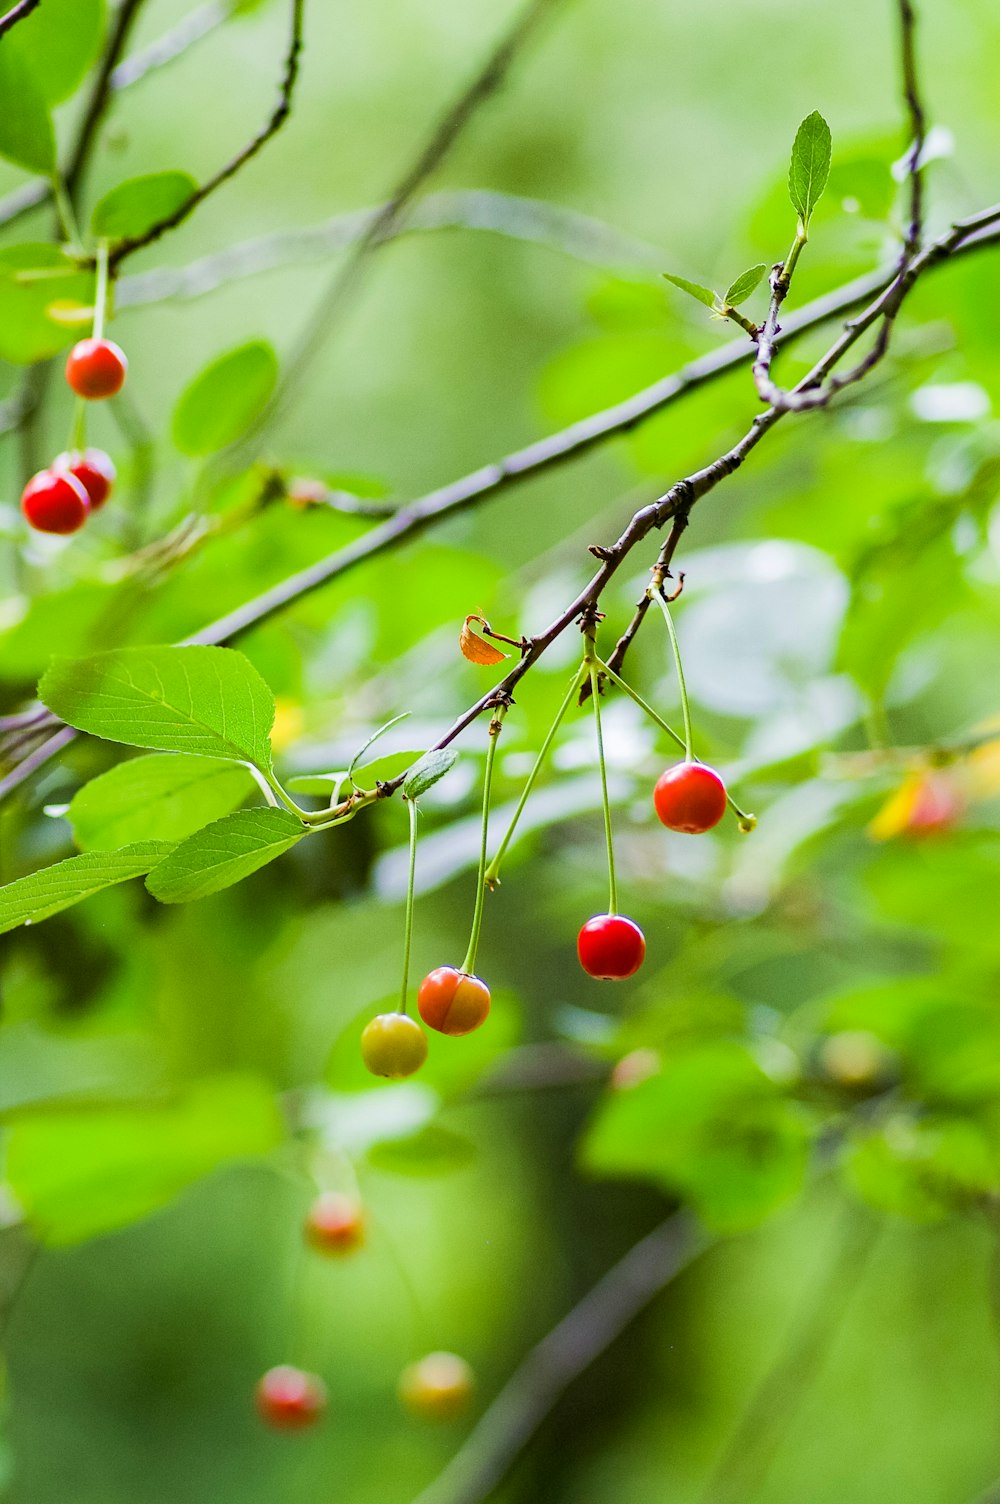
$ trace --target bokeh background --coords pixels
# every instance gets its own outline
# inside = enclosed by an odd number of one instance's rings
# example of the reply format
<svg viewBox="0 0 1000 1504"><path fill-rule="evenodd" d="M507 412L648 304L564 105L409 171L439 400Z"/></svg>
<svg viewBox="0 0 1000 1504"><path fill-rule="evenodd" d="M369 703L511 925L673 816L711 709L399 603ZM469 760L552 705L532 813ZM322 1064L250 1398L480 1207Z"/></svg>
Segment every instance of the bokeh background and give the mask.
<svg viewBox="0 0 1000 1504"><path fill-rule="evenodd" d="M488 910L479 966L498 998L483 1036L434 1042L429 1070L409 1084L374 1087L357 1064L357 1033L398 984L407 820L395 801L304 847L234 889L183 909L160 908L134 883L0 942L0 1105L32 1196L28 1227L12 1194L0 1243L5 1358L3 1488L11 1504L409 1502L444 1465L523 1355L628 1247L683 1200L703 1216L714 1241L571 1388L494 1496L514 1501L971 1504L1000 1470L994 1204L1000 1172L998 964L1000 757L988 734L999 711L997 264L988 250L929 276L906 305L890 361L828 411L786 422L695 514L682 548L688 585L676 611L702 753L723 769L760 828L688 840L655 824L649 790L672 752L620 697L605 708L623 902L650 943L644 972L619 988L586 979L575 960L576 929L605 903L605 863L591 717L572 715ZM730 336L658 276L664 269L723 287L749 263L779 259L795 229L783 182L798 120L820 108L834 131L834 171L792 293L794 305L891 259L900 226L894 165L904 152L893 5L566 0L427 189L414 229L379 251L277 420L246 455L395 502L410 498L636 390ZM118 612L116 562L196 510L224 517L242 494L239 472L182 458L170 444L171 413L186 384L219 353L259 336L290 358L344 255L303 232L380 202L511 17L511 6L435 0L310 1L300 93L284 133L183 227L126 265L113 332L131 359L128 406L94 414L92 432L121 466L121 499L67 547L25 537L15 504L24 473L63 446L70 400L55 382L32 434L0 443L0 710L23 705L51 654L178 639L361 532L363 520L282 505L210 541ZM382 749L425 748L489 682L456 652L460 619L479 610L512 635L539 630L588 577L587 543L612 540L635 508L736 440L758 408L745 368L579 461L486 504L314 596L240 644L278 696L280 765L289 776L337 769L381 722L409 710ZM88 204L125 177L173 167L205 177L267 118L286 37L286 6L264 0L115 98L86 187ZM995 70L1000 14L987 0L924 0L918 37L933 133L927 177L932 230L996 196ZM473 727L454 771L423 800L414 968L460 960L471 916L483 735ZM64 806L119 750L83 743L0 809L0 877L9 880L74 850ZM510 806L574 667L571 633L524 682L498 757L498 803ZM429 1347L463 1352L480 1378L470 1419L428 1431L397 1406L398 1370ZM332 1394L328 1422L306 1437L266 1434L250 1402L258 1373L288 1357L318 1369ZM335 1263L302 1254L300 1223L315 1184L357 1178L371 1218L365 1251ZM710 1099L733 1051L783 1114L742 1140ZM669 720L680 714L665 635L651 618L629 661L629 677ZM833 1072L824 1040L847 1029L881 1054L878 1105ZM170 281L167 272L280 232L270 270ZM664 1071L631 1097L606 1086L613 1063L636 1048L656 1051ZM645 584L647 548L605 598L609 647ZM176 1160L158 1153L165 1105L191 1096L206 1093ZM132 40L137 51L191 11L182 0L146 0ZM947 809L938 831L914 832L906 800L930 776ZM5 228L0 247L51 236L49 211ZM826 330L781 363L786 378L826 346ZM60 136L71 138L81 97L59 108ZM2 395L17 391L23 370L1 365Z"/></svg>

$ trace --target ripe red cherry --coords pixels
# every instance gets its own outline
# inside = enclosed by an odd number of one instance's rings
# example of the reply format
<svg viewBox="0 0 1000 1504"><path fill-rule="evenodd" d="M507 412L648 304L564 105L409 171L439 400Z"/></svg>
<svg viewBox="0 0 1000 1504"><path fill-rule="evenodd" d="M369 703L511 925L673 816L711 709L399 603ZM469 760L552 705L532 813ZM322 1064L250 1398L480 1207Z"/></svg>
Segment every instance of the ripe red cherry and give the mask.
<svg viewBox="0 0 1000 1504"><path fill-rule="evenodd" d="M89 338L78 342L70 352L65 369L66 379L72 390L81 397L92 400L111 397L119 392L124 384L128 365L127 357L118 345L109 340Z"/></svg>
<svg viewBox="0 0 1000 1504"><path fill-rule="evenodd" d="M480 978L449 966L434 968L423 980L418 991L418 1009L425 1023L439 1032L453 1036L465 1035L484 1024L490 1010L491 998L489 989Z"/></svg>
<svg viewBox="0 0 1000 1504"><path fill-rule="evenodd" d="M333 1191L325 1191L315 1200L308 1213L305 1224L305 1234L309 1243L320 1252L335 1254L342 1254L355 1250L364 1241L364 1221L361 1209L352 1197Z"/></svg>
<svg viewBox="0 0 1000 1504"><path fill-rule="evenodd" d="M723 817L727 804L726 788L720 776L708 766L693 762L683 762L664 772L655 786L653 799L656 813L661 822L670 829L684 833L703 833L716 825Z"/></svg>
<svg viewBox="0 0 1000 1504"><path fill-rule="evenodd" d="M21 509L30 526L39 531L63 535L73 533L83 526L89 514L90 504L87 492L82 483L71 474L48 469L36 474L25 487L21 499Z"/></svg>
<svg viewBox="0 0 1000 1504"><path fill-rule="evenodd" d="M259 1414L266 1423L278 1430L298 1430L307 1428L319 1419L326 1407L326 1389L319 1377L290 1365L280 1365L267 1371L258 1382L255 1399Z"/></svg>
<svg viewBox="0 0 1000 1504"><path fill-rule="evenodd" d="M645 940L641 929L631 920L621 915L601 914L590 919L581 928L578 938L578 956L583 969L594 978L612 980L629 978L638 970L645 957Z"/></svg>
<svg viewBox="0 0 1000 1504"><path fill-rule="evenodd" d="M88 494L91 511L97 511L108 498L116 477L116 469L109 456L101 450L92 448L84 451L69 451L60 454L53 463L52 469L60 473L67 472L79 480Z"/></svg>

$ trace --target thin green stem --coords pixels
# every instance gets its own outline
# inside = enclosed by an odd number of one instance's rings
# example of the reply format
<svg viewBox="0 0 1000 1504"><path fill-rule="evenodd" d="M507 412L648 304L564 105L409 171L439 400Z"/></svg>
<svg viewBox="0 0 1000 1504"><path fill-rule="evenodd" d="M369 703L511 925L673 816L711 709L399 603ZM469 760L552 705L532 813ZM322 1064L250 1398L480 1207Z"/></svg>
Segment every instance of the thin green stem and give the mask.
<svg viewBox="0 0 1000 1504"><path fill-rule="evenodd" d="M621 690L662 730L683 750L685 746L684 738L675 731L646 701L603 660L597 659L598 668ZM756 825L756 817L742 809L727 790L727 803L745 830L752 830ZM691 760L697 763L702 760L695 756Z"/></svg>
<svg viewBox="0 0 1000 1504"><path fill-rule="evenodd" d="M599 674L599 663L593 652L593 639L588 639L588 654L584 660L588 667L594 711L599 764L601 779L603 809L609 872L609 914L616 915L618 911L616 874L614 857L611 815L601 718Z"/></svg>
<svg viewBox="0 0 1000 1504"><path fill-rule="evenodd" d="M408 807L409 821L409 862L404 927L404 945L400 1005L399 1011L406 1014L408 1010L407 999L413 923L415 873L417 841L417 806L415 800L409 799L404 793L403 798Z"/></svg>
<svg viewBox="0 0 1000 1504"><path fill-rule="evenodd" d="M98 245L96 261L96 285L93 330L93 337L100 340L103 336L106 316L109 278L108 271L108 244L103 239Z"/></svg>
<svg viewBox="0 0 1000 1504"><path fill-rule="evenodd" d="M566 694L547 733L525 784L510 824L497 850L484 873L484 882L487 887L492 888L498 883L500 865L514 834L522 813L558 730L587 673L582 667L574 677Z"/></svg>
<svg viewBox="0 0 1000 1504"><path fill-rule="evenodd" d="M659 605L664 616L674 658L679 686L684 727L684 740L686 760L693 761L691 720L689 702L677 635L667 601L661 590L651 589L649 592Z"/></svg>
<svg viewBox="0 0 1000 1504"><path fill-rule="evenodd" d="M486 871L490 801L493 769L497 744L508 705L500 704L495 710L489 725L489 738L484 779L482 827L478 870L476 899L469 943L465 958L460 969L464 973L473 973L475 965L482 923L486 885L485 877Z"/></svg>
<svg viewBox="0 0 1000 1504"><path fill-rule="evenodd" d="M68 447L72 451L82 452L86 447L87 421L87 404L85 398L77 397L74 404L71 421Z"/></svg>
<svg viewBox="0 0 1000 1504"><path fill-rule="evenodd" d="M793 276L798 260L808 240L808 233L805 227L800 223L793 243L785 262L780 276L780 280L784 292L786 292Z"/></svg>
<svg viewBox="0 0 1000 1504"><path fill-rule="evenodd" d="M53 199L63 236L72 251L82 251L82 242L73 205L65 187L62 177L57 171L51 175Z"/></svg>

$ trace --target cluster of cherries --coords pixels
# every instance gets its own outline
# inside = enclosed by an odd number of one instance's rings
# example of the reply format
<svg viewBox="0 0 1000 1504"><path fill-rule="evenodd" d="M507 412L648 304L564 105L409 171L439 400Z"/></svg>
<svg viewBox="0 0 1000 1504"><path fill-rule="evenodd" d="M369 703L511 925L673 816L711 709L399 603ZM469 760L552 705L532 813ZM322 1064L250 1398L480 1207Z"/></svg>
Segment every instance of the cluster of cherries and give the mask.
<svg viewBox="0 0 1000 1504"><path fill-rule="evenodd" d="M669 829L686 834L703 834L718 824L725 814L728 798L725 785L719 774L703 763L687 760L663 772L654 789L653 802L658 819ZM480 978L448 965L431 970L419 987L417 1002L422 1021L437 1032L453 1036L465 1035L482 1025L490 1012L490 990ZM578 957L588 975L602 980L623 980L635 974L644 961L646 946L643 932L635 922L618 913L602 913L585 922L578 935ZM362 1058L369 1071L378 1076L401 1080L422 1067L428 1052L427 1038L415 1020L403 1011L378 1015L367 1024L361 1036Z"/></svg>
<svg viewBox="0 0 1000 1504"><path fill-rule="evenodd" d="M417 1418L430 1421L447 1421L459 1417L467 1408L474 1392L474 1377L468 1362L454 1353L432 1352L405 1368L399 1379L398 1392L402 1405ZM299 1431L307 1429L320 1419L327 1408L327 1389L318 1375L287 1363L266 1370L256 1386L256 1409L265 1423L279 1431ZM304 1222L304 1236L309 1245L322 1254L335 1257L350 1254L363 1244L365 1237L364 1212L356 1199L339 1191L324 1191L313 1203Z"/></svg>
<svg viewBox="0 0 1000 1504"><path fill-rule="evenodd" d="M82 527L91 513L103 506L110 493L116 477L115 467L107 454L95 448L75 448L60 454L50 466L34 475L22 492L21 509L29 525L37 531L61 535L73 534ZM115 395L122 389L127 371L127 358L118 345L104 338L88 338L77 343L69 354L65 373L68 384L78 397L88 400L104 399Z"/></svg>

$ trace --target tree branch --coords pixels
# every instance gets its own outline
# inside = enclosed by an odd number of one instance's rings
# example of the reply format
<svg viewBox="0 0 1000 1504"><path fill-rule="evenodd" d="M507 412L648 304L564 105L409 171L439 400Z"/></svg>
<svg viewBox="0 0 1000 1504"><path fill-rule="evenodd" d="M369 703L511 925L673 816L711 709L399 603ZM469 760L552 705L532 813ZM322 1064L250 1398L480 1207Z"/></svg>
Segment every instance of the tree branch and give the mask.
<svg viewBox="0 0 1000 1504"><path fill-rule="evenodd" d="M246 165L279 131L289 116L298 75L302 46L304 0L291 0L291 17L290 40L281 81L278 104L264 127L215 175L199 187L172 213L156 223L141 235L122 240L113 248L108 264L113 268L135 252L155 242L165 233L183 223L202 202Z"/></svg>
<svg viewBox="0 0 1000 1504"><path fill-rule="evenodd" d="M413 1504L478 1504L490 1496L571 1383L619 1337L640 1312L708 1247L708 1239L685 1213L676 1213L633 1247L527 1355L439 1476L417 1496Z"/></svg>
<svg viewBox="0 0 1000 1504"><path fill-rule="evenodd" d="M187 639L190 643L227 644L354 567L410 539L433 525L552 467L583 454L608 438L629 431L647 416L740 364L746 357L746 344L737 340L616 406L612 407L411 503L351 544L275 586ZM524 656L503 681L462 715L436 745L445 747L482 713L496 693L508 694L558 636L593 604L627 555L649 533L691 506L739 467L763 436L789 409L772 407L757 416L741 440L712 464L676 483L661 499L637 511L617 543L603 551L602 566L582 592L544 632L532 639ZM945 261L1000 242L1000 205L995 205L957 223L916 257L907 272L904 295L920 276ZM886 280L883 275L860 279L808 306L785 330L786 339L823 323L856 304ZM73 739L64 727L0 781L0 801ZM795 390L804 390L813 383L876 317L884 292L856 319ZM382 786L386 795L395 791L403 776Z"/></svg>
<svg viewBox="0 0 1000 1504"><path fill-rule="evenodd" d="M24 19L38 7L40 0L21 0L0 17L0 37L6 34L20 21Z"/></svg>
<svg viewBox="0 0 1000 1504"><path fill-rule="evenodd" d="M189 49L233 16L237 7L237 0L208 0L208 2L184 17L161 37L117 66L111 76L111 89L116 92L131 86L150 73L174 61Z"/></svg>
<svg viewBox="0 0 1000 1504"><path fill-rule="evenodd" d="M106 109L111 89L111 77L120 59L143 0L121 0L113 22L73 151L64 173L66 192L73 206L77 207L84 178L98 127Z"/></svg>

